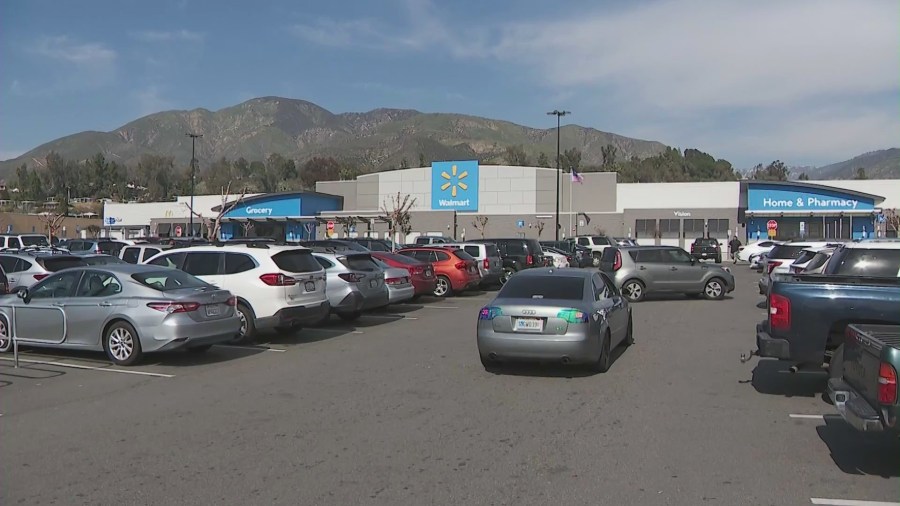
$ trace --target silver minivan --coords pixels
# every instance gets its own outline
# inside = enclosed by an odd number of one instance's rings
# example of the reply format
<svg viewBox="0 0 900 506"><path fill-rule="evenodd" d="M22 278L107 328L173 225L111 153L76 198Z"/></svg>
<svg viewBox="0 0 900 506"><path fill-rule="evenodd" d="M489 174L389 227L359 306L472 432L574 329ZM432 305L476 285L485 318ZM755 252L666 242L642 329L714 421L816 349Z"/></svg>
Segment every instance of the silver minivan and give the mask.
<svg viewBox="0 0 900 506"><path fill-rule="evenodd" d="M444 247L461 249L477 260L479 271L482 277L481 286L490 286L500 284L500 280L503 273L502 259L498 247L492 243L454 243L450 244L442 244L439 246Z"/></svg>
<svg viewBox="0 0 900 506"><path fill-rule="evenodd" d="M632 302L640 301L649 293L680 293L715 300L721 299L735 288L734 277L728 268L719 265L699 262L690 254L681 248L665 246L623 247L616 246L604 249L599 270L608 274L621 290L623 296Z"/></svg>

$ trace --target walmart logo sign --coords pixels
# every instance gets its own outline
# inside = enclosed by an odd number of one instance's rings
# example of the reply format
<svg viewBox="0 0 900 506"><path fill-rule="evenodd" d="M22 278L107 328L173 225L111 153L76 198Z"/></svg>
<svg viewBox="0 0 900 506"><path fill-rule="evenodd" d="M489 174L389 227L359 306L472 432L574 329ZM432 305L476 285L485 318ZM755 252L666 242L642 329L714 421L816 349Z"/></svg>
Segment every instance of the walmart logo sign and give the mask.
<svg viewBox="0 0 900 506"><path fill-rule="evenodd" d="M432 210L478 211L479 175L478 161L454 161L452 162L432 162Z"/></svg>

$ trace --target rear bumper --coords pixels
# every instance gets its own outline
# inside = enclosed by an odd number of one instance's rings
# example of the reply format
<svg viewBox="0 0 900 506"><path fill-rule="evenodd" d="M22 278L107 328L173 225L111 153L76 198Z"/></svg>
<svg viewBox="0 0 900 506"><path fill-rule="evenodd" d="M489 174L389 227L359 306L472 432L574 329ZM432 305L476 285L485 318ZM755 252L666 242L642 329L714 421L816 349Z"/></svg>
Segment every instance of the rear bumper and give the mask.
<svg viewBox="0 0 900 506"><path fill-rule="evenodd" d="M415 287L411 285L400 287L389 287L389 303L396 303L405 301L411 299L415 294Z"/></svg>
<svg viewBox="0 0 900 506"><path fill-rule="evenodd" d="M425 279L424 277L419 279L414 279L413 284L415 288L415 295L428 295L433 294L436 287L436 278L431 278Z"/></svg>
<svg viewBox="0 0 900 506"><path fill-rule="evenodd" d="M600 347L597 339L568 340L534 339L517 339L509 337L500 337L492 334L479 333L477 337L478 350L481 356L494 359L520 361L557 362L562 362L564 358L570 363L592 363L598 360L600 352Z"/></svg>
<svg viewBox="0 0 900 506"><path fill-rule="evenodd" d="M142 339L141 343L143 350L148 352L177 350L177 349L215 344L229 341L239 334L240 328L240 319L237 315L219 320L200 322L189 325L175 325L171 326L163 325L150 330L152 337ZM139 333L148 334L139 328Z"/></svg>
<svg viewBox="0 0 900 506"><path fill-rule="evenodd" d="M830 398L843 419L857 430L864 432L883 432L885 428L879 413L858 394L855 389L840 378L833 378L828 381L827 391Z"/></svg>
<svg viewBox="0 0 900 506"><path fill-rule="evenodd" d="M256 328L261 329L272 328L282 326L301 325L314 323L322 319L329 313L330 305L328 301L323 301L322 303L310 306L300 306L283 308L270 317L257 319L256 324Z"/></svg>
<svg viewBox="0 0 900 506"><path fill-rule="evenodd" d="M757 323L756 337L758 356L766 358L774 358L787 360L791 359L790 344L786 339L780 339L774 338L768 333L766 322Z"/></svg>
<svg viewBox="0 0 900 506"><path fill-rule="evenodd" d="M498 284L500 281L502 273L502 269L497 271L490 271L483 273L480 283L482 286L487 285L491 285Z"/></svg>

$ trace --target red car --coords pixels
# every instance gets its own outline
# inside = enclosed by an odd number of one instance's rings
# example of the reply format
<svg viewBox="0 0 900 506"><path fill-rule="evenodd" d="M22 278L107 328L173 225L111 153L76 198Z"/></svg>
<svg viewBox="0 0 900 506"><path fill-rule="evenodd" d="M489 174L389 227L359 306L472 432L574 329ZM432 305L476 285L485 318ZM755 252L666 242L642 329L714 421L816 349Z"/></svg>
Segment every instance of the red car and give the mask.
<svg viewBox="0 0 900 506"><path fill-rule="evenodd" d="M436 285L433 294L438 297L444 297L470 289L478 287L481 281L481 276L479 272L476 259L462 250L453 250L437 247L416 247L403 249L397 253L425 262L429 262L433 266L436 276Z"/></svg>
<svg viewBox="0 0 900 506"><path fill-rule="evenodd" d="M408 256L395 253L372 251L371 256L380 260L391 267L403 268L409 271L411 280L415 290L415 296L430 295L434 293L437 282L432 265Z"/></svg>

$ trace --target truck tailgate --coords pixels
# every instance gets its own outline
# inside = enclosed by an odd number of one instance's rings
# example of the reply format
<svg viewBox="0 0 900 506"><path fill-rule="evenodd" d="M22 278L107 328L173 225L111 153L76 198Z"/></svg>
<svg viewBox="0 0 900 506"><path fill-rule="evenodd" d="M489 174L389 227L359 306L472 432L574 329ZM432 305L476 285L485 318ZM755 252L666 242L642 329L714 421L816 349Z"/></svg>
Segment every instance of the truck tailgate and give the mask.
<svg viewBox="0 0 900 506"><path fill-rule="evenodd" d="M897 347L900 343L899 327L887 325L869 325L851 324L847 328L844 346L843 367L843 379L858 392L861 396L870 401L877 398L879 372L882 359L882 351L885 346L892 346Z"/></svg>

